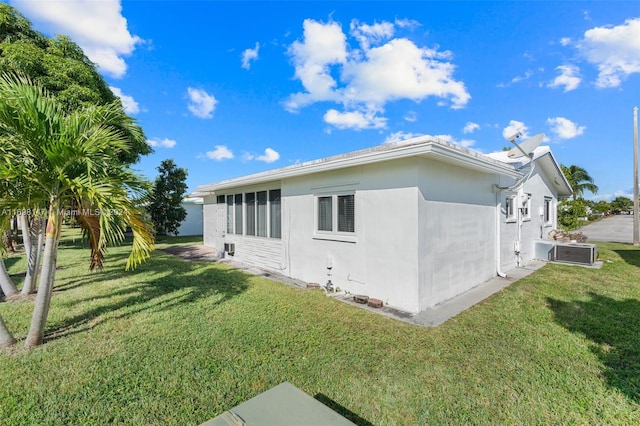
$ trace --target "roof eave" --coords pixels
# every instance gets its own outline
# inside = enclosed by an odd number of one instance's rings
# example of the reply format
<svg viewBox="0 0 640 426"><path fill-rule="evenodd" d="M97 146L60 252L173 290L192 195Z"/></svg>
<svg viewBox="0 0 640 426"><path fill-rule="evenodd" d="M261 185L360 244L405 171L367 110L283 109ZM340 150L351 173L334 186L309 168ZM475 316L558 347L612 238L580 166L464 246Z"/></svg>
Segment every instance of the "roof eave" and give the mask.
<svg viewBox="0 0 640 426"><path fill-rule="evenodd" d="M294 177L381 162L416 156L432 156L444 161L484 172L495 173L515 178L522 176L513 166L490 158L462 147L443 141L428 138L420 143L401 145L385 150L376 149L364 150L355 155L351 153L269 171L197 187L192 196L206 196L222 190L243 186L247 186Z"/></svg>

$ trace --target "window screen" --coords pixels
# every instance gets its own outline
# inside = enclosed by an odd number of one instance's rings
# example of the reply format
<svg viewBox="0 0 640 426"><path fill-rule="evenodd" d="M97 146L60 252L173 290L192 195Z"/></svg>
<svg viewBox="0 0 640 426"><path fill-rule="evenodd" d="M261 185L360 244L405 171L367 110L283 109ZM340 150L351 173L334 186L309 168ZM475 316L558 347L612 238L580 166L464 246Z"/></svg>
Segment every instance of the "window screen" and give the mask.
<svg viewBox="0 0 640 426"><path fill-rule="evenodd" d="M318 231L333 231L332 218L332 196L326 197L318 197Z"/></svg>
<svg viewBox="0 0 640 426"><path fill-rule="evenodd" d="M256 235L255 229L256 227L256 198L255 193L245 193L246 215L246 225L245 229L246 235Z"/></svg>
<svg viewBox="0 0 640 426"><path fill-rule="evenodd" d="M267 237L267 191L261 191L257 193L257 236Z"/></svg>
<svg viewBox="0 0 640 426"><path fill-rule="evenodd" d="M234 231L234 220L233 199L233 195L227 195L226 199L227 201L227 232L232 234Z"/></svg>
<svg viewBox="0 0 640 426"><path fill-rule="evenodd" d="M242 204L242 194L235 194L235 233L241 235L243 231Z"/></svg>
<svg viewBox="0 0 640 426"><path fill-rule="evenodd" d="M270 219L270 238L281 238L281 190L270 190L269 193Z"/></svg>
<svg viewBox="0 0 640 426"><path fill-rule="evenodd" d="M354 221L355 223L355 203L354 194L350 195L342 195L337 197L338 205L338 232L354 232L355 230Z"/></svg>

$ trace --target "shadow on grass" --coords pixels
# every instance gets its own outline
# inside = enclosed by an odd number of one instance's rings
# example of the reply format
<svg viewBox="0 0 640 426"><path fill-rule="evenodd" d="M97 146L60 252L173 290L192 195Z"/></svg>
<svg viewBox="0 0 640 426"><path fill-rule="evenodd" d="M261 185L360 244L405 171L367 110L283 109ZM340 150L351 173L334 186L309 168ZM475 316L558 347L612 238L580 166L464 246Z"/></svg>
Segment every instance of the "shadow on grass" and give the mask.
<svg viewBox="0 0 640 426"><path fill-rule="evenodd" d="M625 262L636 267L640 267L640 250L614 250Z"/></svg>
<svg viewBox="0 0 640 426"><path fill-rule="evenodd" d="M319 393L314 396L314 400L315 399L342 416L359 426L373 426L373 424L360 416L321 393Z"/></svg>
<svg viewBox="0 0 640 426"><path fill-rule="evenodd" d="M572 332L581 334L593 342L590 349L601 361L604 367L604 376L609 386L616 388L636 403L640 402L640 334L640 301L633 299L617 300L591 292L589 301L575 301L567 302L549 298L548 305L553 310L556 322Z"/></svg>
<svg viewBox="0 0 640 426"><path fill-rule="evenodd" d="M91 273L77 279L68 280L62 285L55 287L54 291L66 291L108 280L116 282L111 290L105 293L88 296L70 301L68 305L91 304L90 308L84 310L78 315L68 317L48 327L45 340L50 341L89 330L98 325L106 322L130 317L141 312L156 312L168 310L180 305L187 305L202 298L216 295L212 302L211 308L240 294L248 288L248 275L237 270L216 268L208 265L190 263L164 255L160 255L156 252L153 259L142 265L134 272L124 272L122 268L123 262L118 262L101 272ZM128 282L119 287L116 280L130 278ZM116 257L128 257L124 255Z"/></svg>

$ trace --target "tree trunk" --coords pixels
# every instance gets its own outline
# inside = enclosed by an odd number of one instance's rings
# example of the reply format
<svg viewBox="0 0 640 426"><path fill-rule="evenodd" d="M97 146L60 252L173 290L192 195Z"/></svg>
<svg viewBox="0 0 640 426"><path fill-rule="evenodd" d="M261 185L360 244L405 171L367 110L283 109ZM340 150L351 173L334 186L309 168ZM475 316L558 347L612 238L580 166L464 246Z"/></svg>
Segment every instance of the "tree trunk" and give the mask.
<svg viewBox="0 0 640 426"><path fill-rule="evenodd" d="M37 218L38 228L36 252L35 269L34 274L33 281L34 287L37 280L40 266L42 258L42 252L45 236L46 218Z"/></svg>
<svg viewBox="0 0 640 426"><path fill-rule="evenodd" d="M39 219L34 220L34 226L29 226L28 216L24 215L20 215L20 222L23 238L25 253L27 260L27 269L25 278L21 292L24 296L34 292L35 283L37 272L37 249L35 241L37 237L35 234L37 230L35 225Z"/></svg>
<svg viewBox="0 0 640 426"><path fill-rule="evenodd" d="M29 220L27 214L18 214L18 220L20 228L22 235L23 243L25 251L28 254L31 250L32 246L31 241L29 227Z"/></svg>
<svg viewBox="0 0 640 426"><path fill-rule="evenodd" d="M60 222L58 214L59 203L52 201L50 205L49 214L46 231L45 244L42 272L36 297L32 319L29 331L24 345L28 348L37 346L43 343L46 323L50 305L57 261L57 254Z"/></svg>
<svg viewBox="0 0 640 426"><path fill-rule="evenodd" d="M0 258L0 287L5 296L11 296L18 293L18 291L16 287L8 273L5 266L4 259Z"/></svg>
<svg viewBox="0 0 640 426"><path fill-rule="evenodd" d="M17 216L13 216L13 227L11 240L12 240L13 251L15 251L17 247L18 241L18 232L19 234L18 227L18 220Z"/></svg>
<svg viewBox="0 0 640 426"><path fill-rule="evenodd" d="M1 316L0 317L0 348L3 348L8 347L16 343L16 340L10 332L6 326Z"/></svg>
<svg viewBox="0 0 640 426"><path fill-rule="evenodd" d="M6 230L2 235L2 241L4 245L6 250L13 252L15 251L14 249L14 245L12 239L12 231L10 230Z"/></svg>

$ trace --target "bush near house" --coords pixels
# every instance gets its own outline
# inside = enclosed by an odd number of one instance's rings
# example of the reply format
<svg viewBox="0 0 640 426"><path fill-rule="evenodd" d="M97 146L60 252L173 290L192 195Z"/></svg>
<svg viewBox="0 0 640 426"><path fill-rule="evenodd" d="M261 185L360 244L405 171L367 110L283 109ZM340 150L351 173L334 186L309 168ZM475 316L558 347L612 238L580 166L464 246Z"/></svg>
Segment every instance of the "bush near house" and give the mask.
<svg viewBox="0 0 640 426"><path fill-rule="evenodd" d="M436 328L424 328L393 320L326 297L322 291L296 289L214 263L189 263L158 251L132 274L123 272L128 247L112 248L103 273L88 274L78 232L64 237L50 316L50 332L41 348L28 351L20 345L0 352L0 417L3 425L46 424L198 424L286 380L358 424L640 424L640 286L640 249L625 244L598 244L599 255L606 264L599 270L551 264ZM0 313L19 339L26 335L32 302L0 302ZM11 274L18 277L26 268L23 259L14 256L6 261ZM157 245L161 248L174 241L184 244L197 242L192 238L162 238Z"/></svg>

